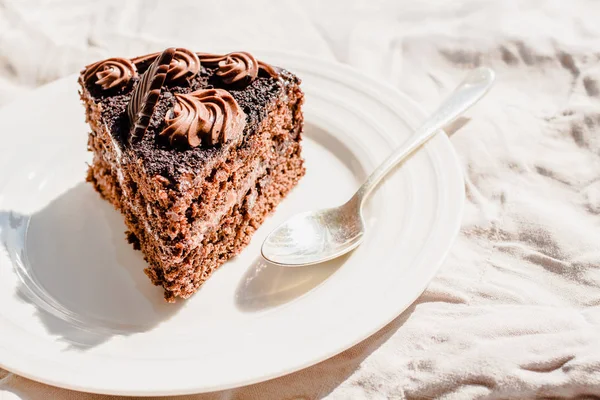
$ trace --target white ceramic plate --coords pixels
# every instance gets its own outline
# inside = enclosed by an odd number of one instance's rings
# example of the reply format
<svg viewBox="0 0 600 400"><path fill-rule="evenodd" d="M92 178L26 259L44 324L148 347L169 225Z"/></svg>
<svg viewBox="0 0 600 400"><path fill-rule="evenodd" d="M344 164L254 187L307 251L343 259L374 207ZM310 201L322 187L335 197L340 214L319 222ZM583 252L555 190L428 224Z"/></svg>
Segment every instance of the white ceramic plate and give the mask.
<svg viewBox="0 0 600 400"><path fill-rule="evenodd" d="M172 305L163 302L162 290L151 285L143 272L143 256L126 243L121 215L99 197L84 179L90 155L86 150L87 131L75 76L52 83L0 110L0 225L3 247L0 252L0 366L21 375L50 384L78 390L110 394L161 395L211 391L254 383L287 374L331 357L368 337L406 309L422 292L438 268L458 231L464 196L462 176L455 154L446 135L439 135L380 186L365 209L368 231L363 245L347 256L321 265L292 269L265 264L260 257L260 244L270 230L297 212L338 205L349 197L371 170L408 136L424 114L409 98L344 66L292 55L272 54L264 58L299 74L306 94L304 155L308 174L255 235L242 254L219 269L192 299Z"/></svg>

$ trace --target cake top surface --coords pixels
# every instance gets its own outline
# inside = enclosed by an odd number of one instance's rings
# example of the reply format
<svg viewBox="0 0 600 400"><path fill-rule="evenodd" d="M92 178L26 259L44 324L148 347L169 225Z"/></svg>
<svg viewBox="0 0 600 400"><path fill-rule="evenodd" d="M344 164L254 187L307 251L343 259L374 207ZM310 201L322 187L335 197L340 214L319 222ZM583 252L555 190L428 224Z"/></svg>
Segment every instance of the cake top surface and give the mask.
<svg viewBox="0 0 600 400"><path fill-rule="evenodd" d="M168 49L162 53L156 53L131 59L121 58L112 58L89 65L81 72L80 81L94 102L101 105L102 119L120 149L130 157L140 160L149 175L160 175L175 180L184 173L195 173L223 155L228 147L235 144L243 146L246 138L255 133L268 112L270 104L285 92L285 87L291 83L299 83L299 79L288 71L257 61L248 53L241 52L219 55L192 52L186 49Z"/></svg>

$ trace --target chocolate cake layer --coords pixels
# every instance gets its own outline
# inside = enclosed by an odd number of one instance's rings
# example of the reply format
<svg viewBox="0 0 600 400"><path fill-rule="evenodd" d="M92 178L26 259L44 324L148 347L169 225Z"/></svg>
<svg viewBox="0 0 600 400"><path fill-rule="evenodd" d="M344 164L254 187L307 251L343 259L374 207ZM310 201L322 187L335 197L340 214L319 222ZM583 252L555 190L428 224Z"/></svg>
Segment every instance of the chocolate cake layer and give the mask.
<svg viewBox="0 0 600 400"><path fill-rule="evenodd" d="M135 77L123 91L109 95L80 79L87 118L91 128L88 146L95 156L88 172L88 179L100 194L124 214L129 231L129 240L143 252L149 265L146 272L154 284L163 286L166 300L173 301L177 297L187 298L196 291L217 267L240 252L260 224L305 173L301 153L302 114L301 109L303 98L298 79L289 72L281 71L278 77L259 76L243 89L227 88L244 113L246 120L243 135L216 146L177 149L164 142L159 135L178 94L190 93L199 88L213 88L223 84L215 76L216 69L202 67L198 75L184 85L166 85L162 90L147 132L136 145L127 143L128 122L126 109L131 93L137 83Z"/></svg>

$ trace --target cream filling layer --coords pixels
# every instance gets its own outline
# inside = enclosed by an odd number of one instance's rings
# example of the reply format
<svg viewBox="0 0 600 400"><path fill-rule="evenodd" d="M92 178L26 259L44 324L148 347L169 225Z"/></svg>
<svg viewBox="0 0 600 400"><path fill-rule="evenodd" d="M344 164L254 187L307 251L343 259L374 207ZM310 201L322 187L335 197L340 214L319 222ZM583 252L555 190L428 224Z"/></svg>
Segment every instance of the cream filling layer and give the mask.
<svg viewBox="0 0 600 400"><path fill-rule="evenodd" d="M233 190L228 193L226 201L219 207L210 220L200 220L193 223L192 226L193 233L188 245L192 249L178 257L174 257L169 254L165 254L161 251L159 251L161 262L181 262L194 249L201 245L206 233L218 226L223 217L227 215L236 205L241 205L250 189L256 186L258 179L265 175L268 166L259 159L252 163L251 171L244 179L238 190ZM127 204L137 215L141 215L145 212L150 212L150 210L141 210L141 207L133 203L127 195L125 186L123 182L121 167L117 167L117 174L121 188ZM157 232L150 225L146 218L139 218L143 223L143 227L147 236L152 237L156 243L160 245L164 244L163 240Z"/></svg>

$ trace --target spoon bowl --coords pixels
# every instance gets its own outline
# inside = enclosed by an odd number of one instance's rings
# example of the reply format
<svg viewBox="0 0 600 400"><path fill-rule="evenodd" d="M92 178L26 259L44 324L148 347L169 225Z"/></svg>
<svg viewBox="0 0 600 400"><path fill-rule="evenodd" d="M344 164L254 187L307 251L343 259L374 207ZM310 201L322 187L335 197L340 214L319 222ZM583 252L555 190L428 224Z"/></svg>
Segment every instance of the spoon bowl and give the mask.
<svg viewBox="0 0 600 400"><path fill-rule="evenodd" d="M494 71L485 67L480 67L470 72L465 79L418 130L398 149L394 152L372 173L349 201L338 207L299 214L289 219L268 235L262 246L262 255L266 260L279 265L294 267L314 264L330 260L351 251L362 242L365 231L365 226L362 214L362 204L385 175L419 148L483 97L491 87L495 78Z"/></svg>
<svg viewBox="0 0 600 400"><path fill-rule="evenodd" d="M339 207L297 214L286 221L270 233L264 242L261 249L263 257L272 263L287 266L301 266L314 264L330 260L342 255L355 248L362 242L365 229L363 216L354 196L350 201Z"/></svg>

